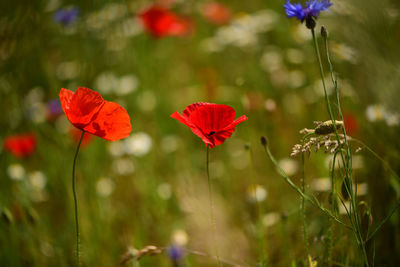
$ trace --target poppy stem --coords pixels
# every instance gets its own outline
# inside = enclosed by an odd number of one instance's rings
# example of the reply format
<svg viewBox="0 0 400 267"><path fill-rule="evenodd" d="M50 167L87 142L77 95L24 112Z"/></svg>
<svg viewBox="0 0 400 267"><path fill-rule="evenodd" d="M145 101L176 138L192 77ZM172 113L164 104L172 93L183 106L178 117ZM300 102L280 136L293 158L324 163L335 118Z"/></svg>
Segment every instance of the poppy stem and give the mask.
<svg viewBox="0 0 400 267"><path fill-rule="evenodd" d="M83 130L79 141L77 147L74 157L73 163L72 178L72 187L74 199L75 215L76 235L76 253L78 266L81 266L80 261L79 242L79 231L78 212L78 207L76 191L75 178L75 170L76 162L80 147L83 138L85 133Z"/></svg>
<svg viewBox="0 0 400 267"><path fill-rule="evenodd" d="M215 248L216 256L218 262L218 266L220 267L222 266L221 263L219 256L218 248L216 240L216 224L214 216L214 207L212 195L212 188L209 171L209 145L207 145L206 148L206 166L208 182L209 196L210 207L211 213L211 222L213 230L213 234L212 232L214 244Z"/></svg>

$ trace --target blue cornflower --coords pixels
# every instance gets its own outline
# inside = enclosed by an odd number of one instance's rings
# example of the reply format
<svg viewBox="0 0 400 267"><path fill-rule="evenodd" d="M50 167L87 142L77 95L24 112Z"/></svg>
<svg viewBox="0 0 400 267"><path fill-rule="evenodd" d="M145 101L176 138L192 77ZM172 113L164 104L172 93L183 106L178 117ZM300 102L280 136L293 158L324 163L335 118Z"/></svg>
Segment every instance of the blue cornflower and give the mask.
<svg viewBox="0 0 400 267"><path fill-rule="evenodd" d="M174 244L167 248L167 252L172 261L176 262L183 258L185 254L185 252L184 248L178 245L174 245Z"/></svg>
<svg viewBox="0 0 400 267"><path fill-rule="evenodd" d="M300 3L291 4L289 0L287 0L286 4L284 6L286 13L289 18L295 17L302 22L306 20L314 21L318 16L321 11L328 10L329 8L332 4L329 0L310 0L308 3L307 1L304 8ZM315 27L315 22L314 25Z"/></svg>
<svg viewBox="0 0 400 267"><path fill-rule="evenodd" d="M80 11L79 8L75 7L73 7L69 8L59 9L54 15L53 20L62 24L65 26L67 26L74 22L78 17Z"/></svg>

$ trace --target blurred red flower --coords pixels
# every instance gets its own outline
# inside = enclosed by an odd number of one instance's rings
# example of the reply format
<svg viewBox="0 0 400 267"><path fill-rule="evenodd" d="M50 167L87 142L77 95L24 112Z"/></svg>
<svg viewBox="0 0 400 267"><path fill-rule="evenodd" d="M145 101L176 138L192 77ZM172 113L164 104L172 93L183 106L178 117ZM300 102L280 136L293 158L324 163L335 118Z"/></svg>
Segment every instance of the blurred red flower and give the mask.
<svg viewBox="0 0 400 267"><path fill-rule="evenodd" d="M87 88L79 87L75 93L67 89L62 88L59 95L62 108L68 119L75 127L84 131L90 133L107 140L114 141L130 136L131 128L130 117L125 109L118 104L114 102L105 101L99 93Z"/></svg>
<svg viewBox="0 0 400 267"><path fill-rule="evenodd" d="M28 133L29 134L13 135L6 138L5 137L4 144L4 148L12 154L18 158L23 158L32 155L36 147L36 138L34 134Z"/></svg>
<svg viewBox="0 0 400 267"><path fill-rule="evenodd" d="M201 12L202 11L203 16L213 23L219 25L225 24L229 22L231 18L232 14L230 9L226 6L220 3L216 2L209 2L203 5Z"/></svg>
<svg viewBox="0 0 400 267"><path fill-rule="evenodd" d="M357 133L359 129L359 124L357 118L354 114L350 113L345 113L344 115L343 113L343 118L346 131L347 134L352 135Z"/></svg>
<svg viewBox="0 0 400 267"><path fill-rule="evenodd" d="M175 119L176 119L190 128L192 132L201 138L205 144L213 148L214 146L222 144L225 140L231 136L235 129L236 125L248 119L248 118L244 115L235 120L235 110L231 107L226 105L201 102L188 105L181 115L177 112L175 112L170 116Z"/></svg>
<svg viewBox="0 0 400 267"><path fill-rule="evenodd" d="M157 5L153 5L147 9L140 14L140 19L144 26L147 31L155 37L159 38L167 36L180 36L187 35L191 31L192 27L192 22L185 18L180 17L169 10Z"/></svg>

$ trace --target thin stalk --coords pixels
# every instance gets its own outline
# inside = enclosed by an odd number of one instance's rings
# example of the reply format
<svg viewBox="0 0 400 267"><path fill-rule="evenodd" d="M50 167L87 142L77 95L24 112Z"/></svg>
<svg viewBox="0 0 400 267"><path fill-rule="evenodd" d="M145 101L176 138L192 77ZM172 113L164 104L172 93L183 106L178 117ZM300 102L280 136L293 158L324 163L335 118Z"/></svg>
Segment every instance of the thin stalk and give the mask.
<svg viewBox="0 0 400 267"><path fill-rule="evenodd" d="M348 141L353 141L360 144L361 145L366 149L374 156L381 161L384 166L390 171L393 176L395 176L400 182L400 178L399 176L391 167L389 163L380 156L372 149L363 142L362 141L352 137L348 139L350 140Z"/></svg>
<svg viewBox="0 0 400 267"><path fill-rule="evenodd" d="M364 258L365 264L369 267L368 258L366 252L365 245L361 233L360 225L356 206L357 197L353 190L352 182L351 181L350 188L351 210L352 210L351 214L354 216L355 226L356 226L355 233L356 239L358 243L361 248ZM329 115L333 124L336 137L340 145L340 138L337 129L329 99L327 93L321 57L319 51L318 44L315 35L314 29L311 29L316 54L319 65L320 74L325 96L325 100L327 107ZM344 168L347 177L352 181L351 171L351 152L347 142L347 138L345 136L345 141L347 152L346 157L344 157L343 152L340 152L343 163ZM339 100L338 105L338 110L341 110L340 105L340 100L339 95L336 84L334 81L334 85L336 92L337 100ZM331 72L333 72L332 63L331 65ZM344 136L345 134L345 126L344 129ZM341 114L341 111L338 112Z"/></svg>
<svg viewBox="0 0 400 267"><path fill-rule="evenodd" d="M263 145L265 149L265 151L267 155L270 159L276 168L277 168L278 172L290 186L306 200L318 208L328 216L333 219L337 222L344 226L348 229L354 231L354 229L350 226L343 222L338 218L335 216L327 209L322 206L312 198L308 195L302 192L302 190L294 184L292 180L291 180L280 166L270 151L267 145Z"/></svg>
<svg viewBox="0 0 400 267"><path fill-rule="evenodd" d="M221 267L222 267L219 255L218 248L216 240L216 224L214 216L214 207L212 195L212 188L209 171L209 147L207 144L206 151L206 166L208 182L209 196L210 207L211 217L211 222L213 230L212 236L213 234L213 240L215 248L216 256L218 262L218 266Z"/></svg>
<svg viewBox="0 0 400 267"><path fill-rule="evenodd" d="M76 162L80 147L83 138L85 133L83 130L79 141L77 147L74 157L73 163L72 178L72 185L74 201L75 212L75 216L76 236L76 252L78 267L82 264L80 264L80 259L79 240L79 230L78 211L78 207L76 189L76 183L75 172Z"/></svg>
<svg viewBox="0 0 400 267"><path fill-rule="evenodd" d="M331 208L334 215L336 215L336 200L335 181L335 167L336 159L338 152L335 152L334 156L333 157L332 167L331 174L331 186L332 190L331 199ZM330 235L328 247L328 263L329 267L333 266L332 265L332 257L334 238L334 222L331 218L330 221L330 231L329 229Z"/></svg>
<svg viewBox="0 0 400 267"><path fill-rule="evenodd" d="M390 218L393 214L400 206L400 201L398 201L394 206L386 217L381 221L377 227L375 227L375 228L371 234L369 234L365 241L365 243L369 241L370 239L374 237L374 236L380 229Z"/></svg>
<svg viewBox="0 0 400 267"><path fill-rule="evenodd" d="M266 253L266 244L265 233L262 221L262 216L264 213L263 204L258 201L257 196L256 188L257 188L257 179L255 172L254 161L252 151L250 145L247 149L251 167L251 175L253 187L254 200L257 208L257 235L258 241L260 244L261 256L261 260L262 264L267 264L268 262L268 256Z"/></svg>
<svg viewBox="0 0 400 267"><path fill-rule="evenodd" d="M305 245L306 259L308 259L309 255L308 241L307 230L306 218L305 209L305 198L302 197L301 208L301 212L303 227L304 245ZM305 159L304 152L302 152L302 191L305 195ZM302 147L304 147L305 139L312 134L308 134L304 136L302 140Z"/></svg>
<svg viewBox="0 0 400 267"><path fill-rule="evenodd" d="M327 36L323 37L326 54L327 59L329 66L331 78L334 88L336 97L337 105L337 110L341 121L344 122L344 119L341 108L341 104L339 92L337 79L334 74L334 70L332 62L330 58L329 48ZM348 138L347 134L346 129L347 128L343 127L343 136L345 141L347 156L347 160L346 171L348 171L348 177L351 177L352 169L352 153L350 147L348 143ZM354 196L355 200L355 203L357 203L357 186L355 188L355 192ZM355 184L357 185L357 177L355 177Z"/></svg>

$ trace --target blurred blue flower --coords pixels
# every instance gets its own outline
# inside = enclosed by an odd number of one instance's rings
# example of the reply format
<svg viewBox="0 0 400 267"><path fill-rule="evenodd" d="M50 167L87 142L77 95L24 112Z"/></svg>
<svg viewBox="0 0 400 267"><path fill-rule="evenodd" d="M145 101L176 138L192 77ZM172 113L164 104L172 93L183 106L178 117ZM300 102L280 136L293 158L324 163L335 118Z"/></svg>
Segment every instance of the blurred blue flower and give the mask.
<svg viewBox="0 0 400 267"><path fill-rule="evenodd" d="M61 104L58 98L57 99L53 99L48 102L47 102L46 106L47 110L47 117L50 119L54 118L61 114L62 114L63 110L62 109Z"/></svg>
<svg viewBox="0 0 400 267"><path fill-rule="evenodd" d="M175 262L176 262L183 258L185 254L184 248L178 245L170 245L172 246L168 247L167 252L170 258Z"/></svg>
<svg viewBox="0 0 400 267"><path fill-rule="evenodd" d="M311 19L315 18L316 19L321 11L328 10L329 8L332 4L329 0L310 0L308 3L307 1L304 8L300 3L291 4L289 0L287 0L286 4L284 6L286 13L289 18L295 17L302 22L307 19L313 20Z"/></svg>
<svg viewBox="0 0 400 267"><path fill-rule="evenodd" d="M69 8L59 9L54 15L53 19L54 21L64 25L65 26L67 26L74 22L77 19L80 12L79 8L75 7L73 7Z"/></svg>

